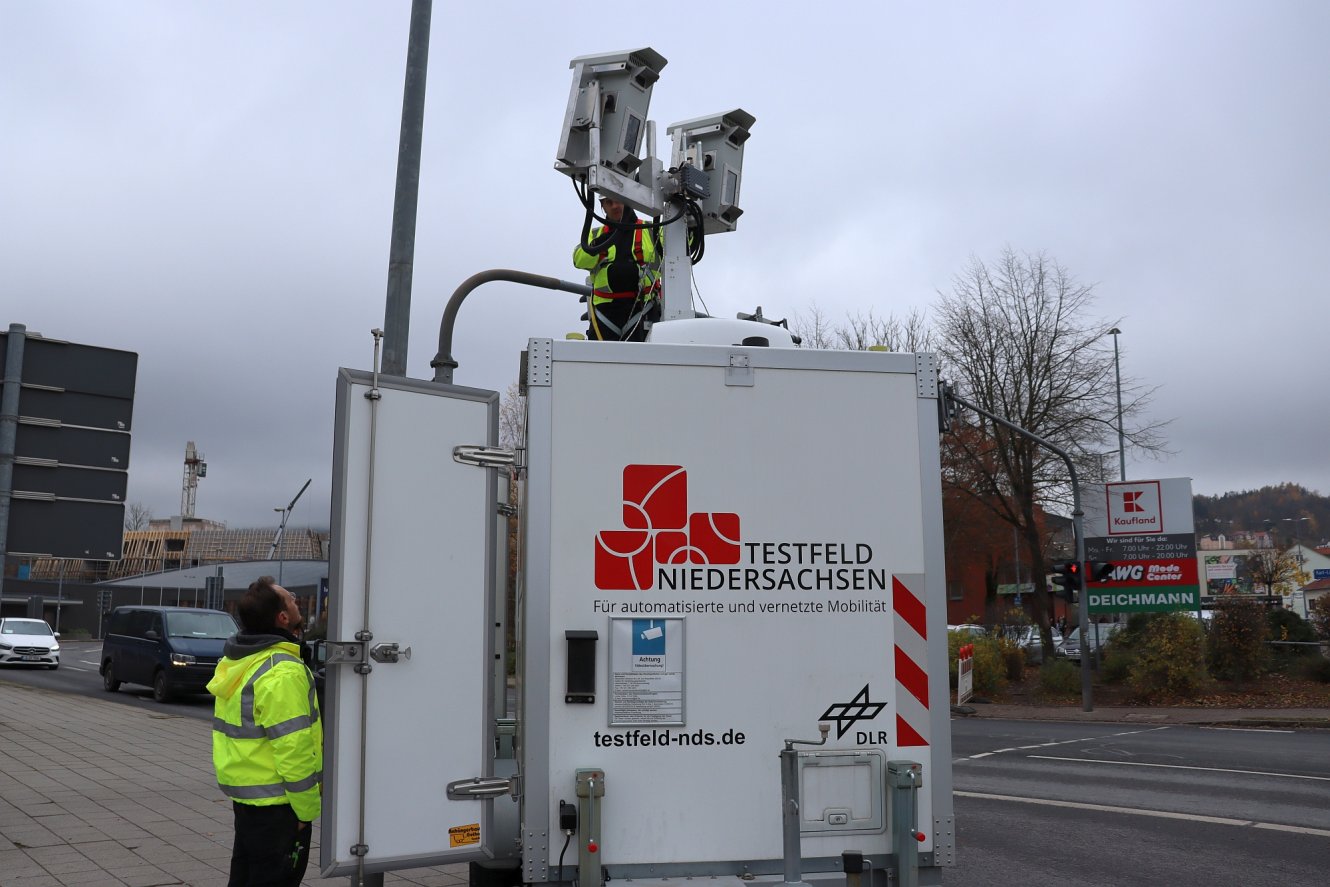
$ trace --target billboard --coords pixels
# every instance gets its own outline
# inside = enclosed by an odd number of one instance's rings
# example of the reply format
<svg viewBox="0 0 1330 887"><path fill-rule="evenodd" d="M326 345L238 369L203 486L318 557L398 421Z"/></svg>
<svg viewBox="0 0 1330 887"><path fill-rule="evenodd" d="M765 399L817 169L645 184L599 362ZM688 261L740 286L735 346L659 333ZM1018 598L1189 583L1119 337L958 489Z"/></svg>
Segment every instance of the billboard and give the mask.
<svg viewBox="0 0 1330 887"><path fill-rule="evenodd" d="M12 325L9 333L0 333L0 367L6 366L11 350L17 355L18 371L13 380L19 383L12 472L9 488L0 492L12 499L3 551L29 556L105 560L118 559L121 555L137 353L78 344L27 333L21 325Z"/></svg>
<svg viewBox="0 0 1330 887"><path fill-rule="evenodd" d="M1096 582L1087 570L1086 592L1090 614L1199 610L1201 585L1196 554L1190 478L1171 478L1086 485L1085 503L1086 554L1089 562L1110 562L1114 566L1107 577Z"/></svg>

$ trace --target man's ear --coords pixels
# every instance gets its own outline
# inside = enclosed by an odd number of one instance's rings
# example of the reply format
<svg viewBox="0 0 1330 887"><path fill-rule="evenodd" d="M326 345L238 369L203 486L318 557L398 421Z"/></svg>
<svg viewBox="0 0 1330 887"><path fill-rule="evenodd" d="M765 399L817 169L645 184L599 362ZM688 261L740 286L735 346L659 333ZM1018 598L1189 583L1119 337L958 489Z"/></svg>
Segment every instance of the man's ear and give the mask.
<svg viewBox="0 0 1330 887"><path fill-rule="evenodd" d="M275 622L276 626L284 629L288 628L290 621L290 616L284 609L278 613Z"/></svg>

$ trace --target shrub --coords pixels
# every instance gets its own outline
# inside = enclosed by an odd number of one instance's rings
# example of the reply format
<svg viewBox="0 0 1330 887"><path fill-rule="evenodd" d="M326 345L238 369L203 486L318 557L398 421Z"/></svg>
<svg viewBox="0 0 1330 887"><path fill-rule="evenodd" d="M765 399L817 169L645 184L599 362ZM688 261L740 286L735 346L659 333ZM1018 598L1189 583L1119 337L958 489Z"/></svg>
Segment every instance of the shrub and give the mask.
<svg viewBox="0 0 1330 887"><path fill-rule="evenodd" d="M1039 696L1050 699L1060 699L1077 696L1081 691L1081 682L1080 669L1068 660L1062 659L1044 663L1039 672Z"/></svg>
<svg viewBox="0 0 1330 887"><path fill-rule="evenodd" d="M1207 680L1205 665L1205 635L1196 619L1181 613L1157 613L1141 625L1137 638L1129 648L1120 644L1112 655L1130 657L1126 669L1126 683L1135 698L1145 702L1170 697L1190 697L1202 690Z"/></svg>
<svg viewBox="0 0 1330 887"><path fill-rule="evenodd" d="M1208 660L1212 674L1219 678L1241 682L1257 677L1267 670L1270 656L1266 642L1270 631L1264 616L1264 606L1258 602L1244 599L1240 594L1225 595L1217 606L1208 638Z"/></svg>
<svg viewBox="0 0 1330 887"><path fill-rule="evenodd" d="M1298 642L1302 643L1315 642L1317 638L1314 628L1296 613L1290 610L1280 608L1270 610L1266 615L1271 641ZM1307 657L1315 654L1316 647L1277 643L1271 644L1273 668L1278 671L1286 671L1295 666Z"/></svg>
<svg viewBox="0 0 1330 887"><path fill-rule="evenodd" d="M1330 641L1330 594L1321 594L1308 605L1308 619L1314 630L1321 639Z"/></svg>
<svg viewBox="0 0 1330 887"><path fill-rule="evenodd" d="M1302 673L1306 678L1324 683L1330 683L1330 660L1318 653L1313 656L1303 660L1301 664Z"/></svg>
<svg viewBox="0 0 1330 887"><path fill-rule="evenodd" d="M61 632L62 639L74 641L86 641L91 639L91 635L88 629L84 628L76 628L70 630Z"/></svg>
<svg viewBox="0 0 1330 887"><path fill-rule="evenodd" d="M974 644L974 653L972 667L974 696L979 697L992 697L1004 690L1008 682L1005 653L1002 639L991 636L975 637L949 632L948 641L948 653L950 684L954 688L957 682L956 673L959 646L966 644Z"/></svg>

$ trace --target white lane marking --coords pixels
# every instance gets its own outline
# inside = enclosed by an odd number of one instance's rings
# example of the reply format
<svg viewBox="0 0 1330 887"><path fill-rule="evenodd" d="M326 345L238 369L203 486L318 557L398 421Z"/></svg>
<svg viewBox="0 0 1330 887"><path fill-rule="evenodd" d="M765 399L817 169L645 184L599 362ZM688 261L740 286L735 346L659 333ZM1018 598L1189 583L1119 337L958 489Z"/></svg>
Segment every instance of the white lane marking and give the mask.
<svg viewBox="0 0 1330 887"><path fill-rule="evenodd" d="M67 670L83 672L90 670L83 668L66 664L63 667Z"/></svg>
<svg viewBox="0 0 1330 887"><path fill-rule="evenodd" d="M1297 732L1293 730L1258 728L1215 727L1212 726L1203 726L1198 729L1235 732L1275 733L1294 733Z"/></svg>
<svg viewBox="0 0 1330 887"><path fill-rule="evenodd" d="M961 791L953 792L956 796L1076 809L1199 822L1213 824L1260 828L1330 838L1330 830L1301 827L1247 820L1163 811L1064 801Z"/></svg>
<svg viewBox="0 0 1330 887"><path fill-rule="evenodd" d="M1267 776L1324 781L1330 782L1330 777L1237 769L1205 767L1186 765L1167 764L1123 761L1109 761L1085 758L1076 758L1038 755L1028 755L1029 758L1087 763L1094 763L1124 766L1151 767L1249 775Z"/></svg>
<svg viewBox="0 0 1330 887"><path fill-rule="evenodd" d="M1060 741L1054 741L1032 746L1026 746L1019 748L1005 748L976 754L966 757L954 758L952 763L958 763L970 760L975 760L998 754L1016 751L1024 749L1044 747L1045 748L1071 744L1102 740L1124 736L1133 735L1170 729L1167 725L1152 728L1122 732L1113 734Z"/></svg>

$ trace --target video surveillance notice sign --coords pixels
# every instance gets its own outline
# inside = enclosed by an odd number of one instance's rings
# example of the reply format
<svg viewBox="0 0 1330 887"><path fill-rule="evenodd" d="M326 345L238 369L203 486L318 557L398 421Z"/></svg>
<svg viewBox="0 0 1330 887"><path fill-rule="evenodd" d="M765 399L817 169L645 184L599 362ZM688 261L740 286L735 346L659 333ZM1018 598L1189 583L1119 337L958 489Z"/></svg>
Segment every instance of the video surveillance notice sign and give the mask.
<svg viewBox="0 0 1330 887"><path fill-rule="evenodd" d="M1188 477L1086 485L1084 521L1087 559L1092 562L1108 562L1114 565L1107 578L1096 582L1087 572L1088 611L1093 614L1198 610L1200 606L1200 587L1195 542L1191 482Z"/></svg>

